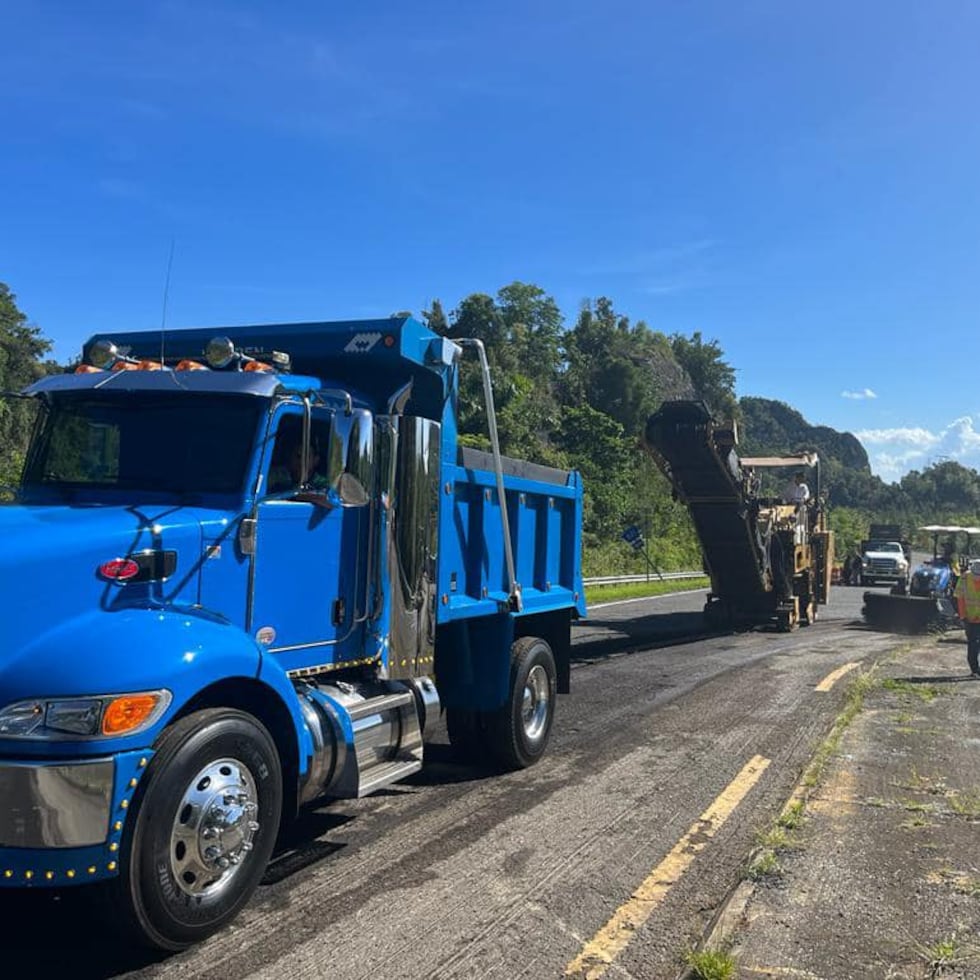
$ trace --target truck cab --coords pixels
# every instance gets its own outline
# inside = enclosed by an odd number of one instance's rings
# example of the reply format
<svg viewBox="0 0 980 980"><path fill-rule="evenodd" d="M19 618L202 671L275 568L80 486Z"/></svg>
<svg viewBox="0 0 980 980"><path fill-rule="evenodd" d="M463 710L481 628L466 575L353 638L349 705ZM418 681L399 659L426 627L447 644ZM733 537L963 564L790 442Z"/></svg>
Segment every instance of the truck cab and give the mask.
<svg viewBox="0 0 980 980"><path fill-rule="evenodd" d="M863 542L861 560L860 583L866 585L887 582L904 589L908 584L910 565L910 559L901 541L872 541Z"/></svg>

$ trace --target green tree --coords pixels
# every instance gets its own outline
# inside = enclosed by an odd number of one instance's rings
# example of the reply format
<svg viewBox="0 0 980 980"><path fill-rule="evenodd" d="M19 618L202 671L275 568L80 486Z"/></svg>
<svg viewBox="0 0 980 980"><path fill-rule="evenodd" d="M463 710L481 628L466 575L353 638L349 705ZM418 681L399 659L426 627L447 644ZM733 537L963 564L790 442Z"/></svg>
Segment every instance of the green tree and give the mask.
<svg viewBox="0 0 980 980"><path fill-rule="evenodd" d="M561 364L561 342L563 319L557 303L538 286L516 281L498 290L497 305L504 325L508 344L514 345L519 373L551 388L554 384Z"/></svg>
<svg viewBox="0 0 980 980"><path fill-rule="evenodd" d="M625 526L625 515L632 502L639 458L635 440L625 436L622 426L609 416L587 405L565 409L557 438L571 465L581 472L584 485L587 489L584 519L585 531L594 541L617 540Z"/></svg>
<svg viewBox="0 0 980 980"><path fill-rule="evenodd" d="M899 489L909 497L911 506L917 511L929 515L929 523L952 522L955 515L968 515L975 520L980 511L980 474L975 470L963 466L955 461L946 460L920 471L914 470L905 475L899 483Z"/></svg>
<svg viewBox="0 0 980 980"><path fill-rule="evenodd" d="M0 282L0 391L16 392L56 367L41 360L51 347L50 341L43 337L38 327L28 323L27 317L17 306L15 296L6 284ZM35 412L33 405L11 398L2 398L0 402L0 484L15 483L19 478Z"/></svg>
<svg viewBox="0 0 980 980"><path fill-rule="evenodd" d="M433 299L430 309L424 310L422 314L424 322L433 331L441 335L446 336L449 332L449 324L440 299Z"/></svg>
<svg viewBox="0 0 980 980"><path fill-rule="evenodd" d="M516 282L502 288L495 298L480 292L465 297L447 319L437 301L425 315L428 323L451 338L474 338L482 341L486 351L493 387L501 449L503 453L561 466L564 458L553 444L553 435L559 424L559 408L554 394L560 362L559 340L562 324L560 311L555 301L535 285ZM486 447L488 439L482 377L475 358L467 355L460 369L460 433L464 443Z"/></svg>
<svg viewBox="0 0 980 980"><path fill-rule="evenodd" d="M736 418L739 405L735 393L736 371L722 357L723 353L717 340L704 341L699 330L689 338L677 333L670 338L672 349L677 362L686 370L697 396L704 401L713 415L719 418Z"/></svg>
<svg viewBox="0 0 980 980"><path fill-rule="evenodd" d="M565 335L566 370L562 382L562 402L570 407L585 404L617 421L626 433L635 437L641 433L646 419L655 409L659 401L657 380L648 362L655 336L642 323L632 330L628 317L617 314L609 298L601 297L593 303L584 304L574 328Z"/></svg>

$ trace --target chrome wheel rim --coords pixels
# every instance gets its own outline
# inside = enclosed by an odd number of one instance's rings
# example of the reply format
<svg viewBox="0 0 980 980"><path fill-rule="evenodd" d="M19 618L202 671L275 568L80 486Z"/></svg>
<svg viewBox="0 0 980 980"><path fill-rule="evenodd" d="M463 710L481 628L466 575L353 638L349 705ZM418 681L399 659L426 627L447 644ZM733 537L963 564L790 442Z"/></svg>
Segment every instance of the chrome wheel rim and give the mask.
<svg viewBox="0 0 980 980"><path fill-rule="evenodd" d="M551 695L547 671L540 665L535 665L529 672L525 682L521 714L523 728L526 738L533 743L543 736L549 715Z"/></svg>
<svg viewBox="0 0 980 980"><path fill-rule="evenodd" d="M185 789L172 826L169 854L171 870L178 887L186 894L199 899L213 896L227 888L247 862L259 824L257 820L258 796L255 779L247 766L238 760L223 758L209 763L198 772Z"/></svg>

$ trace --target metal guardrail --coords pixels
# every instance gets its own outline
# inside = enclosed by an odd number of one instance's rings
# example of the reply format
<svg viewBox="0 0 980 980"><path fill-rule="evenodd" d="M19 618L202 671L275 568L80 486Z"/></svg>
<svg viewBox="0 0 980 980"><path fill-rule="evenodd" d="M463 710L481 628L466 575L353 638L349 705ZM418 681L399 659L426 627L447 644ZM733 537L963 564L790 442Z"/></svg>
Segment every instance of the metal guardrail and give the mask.
<svg viewBox="0 0 980 980"><path fill-rule="evenodd" d="M583 583L586 587L590 586L624 584L652 581L667 580L677 580L703 578L707 577L707 573L703 571L682 571L678 572L666 572L658 575L656 572L615 576L604 576L585 578Z"/></svg>

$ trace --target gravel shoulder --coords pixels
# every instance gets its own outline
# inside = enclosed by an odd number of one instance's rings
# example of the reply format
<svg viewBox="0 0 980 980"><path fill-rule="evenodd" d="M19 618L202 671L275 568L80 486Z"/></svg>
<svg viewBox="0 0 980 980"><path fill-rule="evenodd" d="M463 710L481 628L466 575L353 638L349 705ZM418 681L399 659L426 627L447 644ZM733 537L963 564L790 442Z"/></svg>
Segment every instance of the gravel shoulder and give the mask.
<svg viewBox="0 0 980 980"><path fill-rule="evenodd" d="M735 956L738 977L818 978L822 980L947 977L980 978L980 682L968 676L963 632L954 630L941 638L909 640L878 666L862 707L844 731L815 788L805 789L796 827L775 833L774 863L755 854L758 875L735 890L707 943L709 948L727 949Z"/></svg>

